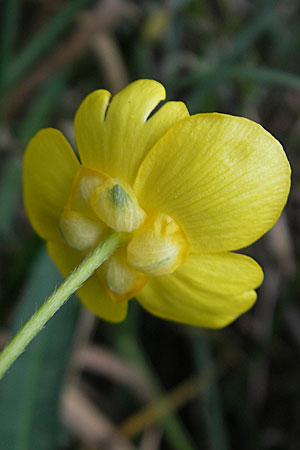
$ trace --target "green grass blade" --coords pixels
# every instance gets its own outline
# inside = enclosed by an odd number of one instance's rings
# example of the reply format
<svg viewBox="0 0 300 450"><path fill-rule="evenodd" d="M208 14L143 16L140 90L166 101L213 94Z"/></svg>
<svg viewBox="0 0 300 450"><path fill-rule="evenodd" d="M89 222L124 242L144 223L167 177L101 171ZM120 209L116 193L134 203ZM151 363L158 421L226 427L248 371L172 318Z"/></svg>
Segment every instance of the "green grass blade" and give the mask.
<svg viewBox="0 0 300 450"><path fill-rule="evenodd" d="M188 103L192 113L195 110L199 111L199 107L203 105L208 95L226 80L231 81L248 81L266 84L272 86L279 86L293 90L300 90L300 78L298 75L279 70L266 67L257 67L240 65L236 65L231 67L216 67L200 73L195 73L188 76L170 80L167 84L172 89L181 87L193 87L197 86L197 90L194 91Z"/></svg>
<svg viewBox="0 0 300 450"><path fill-rule="evenodd" d="M236 79L253 81L272 85L276 85L291 89L300 90L300 76L295 74L290 73L280 70L264 67L237 66L224 71L225 77L231 79L235 78Z"/></svg>
<svg viewBox="0 0 300 450"><path fill-rule="evenodd" d="M210 381L205 390L202 391L201 398L203 400L203 404L209 447L212 450L229 450L228 443L224 425L224 420L218 387L215 381L215 377L211 375ZM201 372L212 365L212 357L208 340L203 336L194 336L191 342L195 357L195 361L198 369Z"/></svg>
<svg viewBox="0 0 300 450"><path fill-rule="evenodd" d="M212 89L213 88L224 80L233 80L244 81L242 80L252 81L281 86L286 88L300 90L300 76L280 70L264 67L259 67L240 65L234 65L236 66L222 68L218 67L215 67L203 72L194 73L185 77L175 78L167 83L170 88L181 88L198 85L203 85L209 81Z"/></svg>
<svg viewBox="0 0 300 450"><path fill-rule="evenodd" d="M0 45L0 79L6 67L11 59L14 52L14 48L17 31L18 22L19 16L19 12L20 0L6 0L3 6L3 12L1 20Z"/></svg>
<svg viewBox="0 0 300 450"><path fill-rule="evenodd" d="M146 373L150 381L151 385L157 396L161 395L164 391L159 379L154 370L147 356L138 343L138 340L136 336L137 320L137 316L139 311L139 305L134 301L130 301L130 309L126 321L119 326L119 330L115 337L115 346L125 358L141 368ZM172 450L197 450L197 447L189 433L175 411L170 411L162 420L162 424L166 438Z"/></svg>
<svg viewBox="0 0 300 450"><path fill-rule="evenodd" d="M79 303L73 299L54 317L22 356L18 360L10 370L8 376L3 379L0 385L0 410L6 413L1 415L0 427L1 447L6 450L53 450L60 447L65 438L65 434L59 422L58 413L59 394L70 349ZM61 279L55 267L49 258L44 250L36 260L14 319L13 324L14 333L20 326L43 301L45 297Z"/></svg>
<svg viewBox="0 0 300 450"><path fill-rule="evenodd" d="M0 175L0 209L1 213L0 228L0 241L5 238L13 235L13 220L20 194L19 190L21 175L21 161L16 158L10 158L5 164L2 168Z"/></svg>
<svg viewBox="0 0 300 450"><path fill-rule="evenodd" d="M39 31L23 50L19 52L14 59L5 69L3 76L3 81L4 89L6 89L14 84L23 77L30 67L55 43L65 30L71 23L76 15L80 10L91 2L91 0L74 0L70 2L66 2L64 7L60 10L51 22Z"/></svg>
<svg viewBox="0 0 300 450"><path fill-rule="evenodd" d="M21 122L17 131L17 135L19 139L24 145L27 144L29 139L40 129L46 126L47 123L52 110L57 104L67 84L69 73L69 69L57 74L46 84L42 86L40 90L40 93L32 103L28 109L27 114L23 121Z"/></svg>
<svg viewBox="0 0 300 450"><path fill-rule="evenodd" d="M221 66L230 64L246 53L246 52L257 38L269 28L273 23L274 18L278 15L278 11L272 2L267 2L270 4L265 6L256 14L252 20L243 27L241 32L234 36L234 40L232 48L225 55L220 58L219 65Z"/></svg>

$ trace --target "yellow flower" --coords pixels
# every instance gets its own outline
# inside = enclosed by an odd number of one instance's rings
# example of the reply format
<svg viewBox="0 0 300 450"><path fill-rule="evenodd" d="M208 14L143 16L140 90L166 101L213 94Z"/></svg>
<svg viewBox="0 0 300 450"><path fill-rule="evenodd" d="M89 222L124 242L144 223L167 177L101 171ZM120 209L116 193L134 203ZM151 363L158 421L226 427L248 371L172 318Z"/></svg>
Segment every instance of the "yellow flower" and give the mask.
<svg viewBox="0 0 300 450"><path fill-rule="evenodd" d="M152 80L140 80L131 84L114 96L109 106L110 93L104 90L94 91L83 101L75 117L75 133L78 158L61 133L54 129L42 129L30 142L26 150L24 165L24 190L26 209L34 228L47 242L48 251L64 276L68 275L83 258L88 253L113 230L128 232L128 239L96 272L78 292L85 306L101 317L114 322L122 321L126 315L128 300L135 296L143 307L157 316L189 324L215 328L225 326L251 307L256 299L255 288L261 284L263 276L260 266L249 257L231 252L249 245L269 230L278 219L286 201L290 185L290 166L279 142L259 125L247 119L221 114L198 114L190 116L183 102L168 102L152 114L158 103L165 98L165 91L162 85Z"/></svg>

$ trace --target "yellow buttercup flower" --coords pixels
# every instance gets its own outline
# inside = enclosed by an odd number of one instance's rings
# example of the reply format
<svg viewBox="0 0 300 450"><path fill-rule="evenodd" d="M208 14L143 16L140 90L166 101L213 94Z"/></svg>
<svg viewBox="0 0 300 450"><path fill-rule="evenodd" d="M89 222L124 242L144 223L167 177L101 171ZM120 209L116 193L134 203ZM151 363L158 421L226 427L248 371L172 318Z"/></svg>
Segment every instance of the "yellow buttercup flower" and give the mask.
<svg viewBox="0 0 300 450"><path fill-rule="evenodd" d="M75 133L78 158L62 134L54 129L43 129L31 140L26 150L24 165L24 184L25 206L34 228L47 242L48 251L64 276L68 275L82 259L114 230L128 232L128 238L77 292L87 308L108 321L118 322L125 318L128 300L135 296L144 308L160 317L189 324L215 328L224 326L251 307L256 299L255 288L262 284L263 274L260 267L252 258L232 252L251 244L269 230L277 220L286 202L290 185L290 166L279 142L259 125L247 119L221 114L198 114L190 116L183 102L168 102L151 115L157 104L165 98L165 90L161 84L152 80L140 80L131 84L114 96L109 105L110 93L103 89L92 93L83 101L75 117Z"/></svg>

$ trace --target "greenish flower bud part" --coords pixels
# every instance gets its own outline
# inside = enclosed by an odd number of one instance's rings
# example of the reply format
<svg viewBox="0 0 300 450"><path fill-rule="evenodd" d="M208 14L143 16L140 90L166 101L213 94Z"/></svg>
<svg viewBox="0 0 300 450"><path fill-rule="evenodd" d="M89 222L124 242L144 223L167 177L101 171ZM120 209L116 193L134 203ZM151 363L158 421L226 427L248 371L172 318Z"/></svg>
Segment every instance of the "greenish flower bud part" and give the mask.
<svg viewBox="0 0 300 450"><path fill-rule="evenodd" d="M104 174L95 171L84 167L81 167L78 172L72 187L69 198L68 205L68 209L79 211L90 216L92 211L90 205L90 201L97 187L101 186L107 178Z"/></svg>
<svg viewBox="0 0 300 450"><path fill-rule="evenodd" d="M91 206L98 217L108 226L116 231L121 231L132 232L141 226L145 220L146 214L139 205L131 187L126 183L118 179L110 178L94 191L91 201Z"/></svg>
<svg viewBox="0 0 300 450"><path fill-rule="evenodd" d="M184 261L187 255L189 248L188 243L180 227L175 220L166 214L158 213L149 217L142 228L137 231L132 239L129 243L127 249L127 259L129 264L138 270L149 275L159 276L174 272Z"/></svg>
<svg viewBox="0 0 300 450"><path fill-rule="evenodd" d="M128 265L122 253L124 252L118 252L111 256L102 266L99 270L101 276L106 285L112 293L118 294L115 298L116 301L123 301L123 299L128 299L128 294L132 296L142 288L146 282L146 278L144 274L136 270Z"/></svg>
<svg viewBox="0 0 300 450"><path fill-rule="evenodd" d="M64 239L70 247L80 251L84 251L96 246L100 242L104 239L107 234L108 230L105 224L99 221L94 221L82 214L76 211L67 210L61 215L59 229Z"/></svg>

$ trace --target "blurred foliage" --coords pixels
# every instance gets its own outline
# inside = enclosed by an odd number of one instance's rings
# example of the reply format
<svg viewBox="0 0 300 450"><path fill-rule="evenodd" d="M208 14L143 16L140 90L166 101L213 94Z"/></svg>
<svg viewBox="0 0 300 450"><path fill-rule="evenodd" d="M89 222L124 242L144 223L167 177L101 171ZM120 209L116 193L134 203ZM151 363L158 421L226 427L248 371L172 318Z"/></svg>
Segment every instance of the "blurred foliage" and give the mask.
<svg viewBox="0 0 300 450"><path fill-rule="evenodd" d="M135 0L54 0L3 0L0 5L0 115L0 238L1 242L0 305L1 343L22 323L59 281L57 273L45 254L43 244L31 229L22 205L21 180L22 155L25 145L39 128L51 126L59 127L72 142L72 119L80 102L86 94L97 88L106 88L115 93L131 80L144 77L157 79L167 87L168 99L182 99L191 112L216 111L245 116L259 122L283 143L293 168L293 185L288 205L280 222L265 238L247 250L265 269L265 281L259 292L259 301L252 311L224 330L208 331L166 322L145 313L132 301L127 319L122 325L112 325L78 313L79 303L75 297L51 322L10 371L0 387L1 450L149 449L176 450L283 449L296 450L300 448L299 391L300 365L299 253L300 239L300 167L298 145L300 133L300 82L299 67L300 45L300 6L296 0ZM87 358L91 345L109 352L104 358L94 353L92 359ZM127 370L129 379L123 383Z"/></svg>
<svg viewBox="0 0 300 450"><path fill-rule="evenodd" d="M69 302L53 319L42 333L35 340L25 353L10 370L8 376L3 379L0 387L1 409L6 412L2 416L0 424L1 445L7 450L14 449L30 450L35 448L41 450L51 450L58 447L67 440L66 433L61 426L57 412L60 392L66 367L66 356L70 351L75 320L78 307L77 303ZM29 319L33 311L42 304L43 300L61 279L56 268L44 249L37 257L24 288L24 292L20 299L20 305L15 315L12 332L16 333L22 323Z"/></svg>

